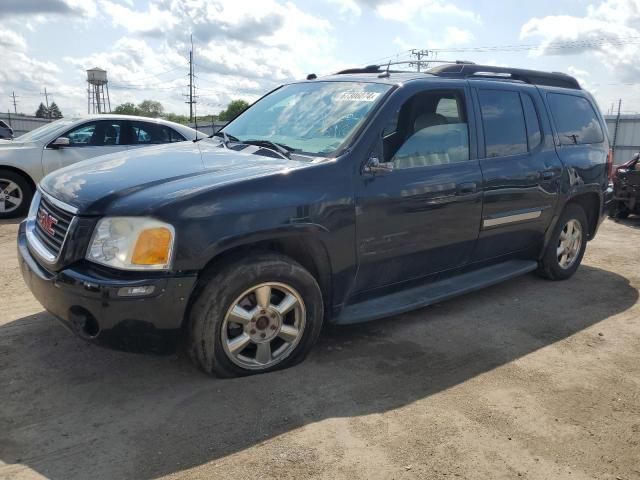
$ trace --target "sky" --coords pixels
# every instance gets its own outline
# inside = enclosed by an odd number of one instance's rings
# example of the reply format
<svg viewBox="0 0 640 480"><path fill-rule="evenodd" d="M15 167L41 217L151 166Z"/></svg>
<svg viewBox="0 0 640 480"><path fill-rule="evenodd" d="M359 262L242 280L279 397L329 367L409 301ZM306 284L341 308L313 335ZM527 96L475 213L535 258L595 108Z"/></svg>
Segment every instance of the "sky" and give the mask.
<svg viewBox="0 0 640 480"><path fill-rule="evenodd" d="M478 63L565 72L576 76L582 85L594 94L604 114L621 98L623 112L640 112L640 0L502 0L38 0L0 0L0 111L13 111L13 92L16 96L18 111L33 114L44 97L44 88L66 116L87 113L86 69L99 66L108 72L111 107L126 102L138 103L145 99L159 100L169 112L189 114L184 94L188 93L188 62L191 34L194 42L194 65L198 115L215 114L232 99L241 98L251 102L278 85L314 73L320 76L348 67L410 59L410 49L428 49L430 58L445 60L464 59Z"/></svg>

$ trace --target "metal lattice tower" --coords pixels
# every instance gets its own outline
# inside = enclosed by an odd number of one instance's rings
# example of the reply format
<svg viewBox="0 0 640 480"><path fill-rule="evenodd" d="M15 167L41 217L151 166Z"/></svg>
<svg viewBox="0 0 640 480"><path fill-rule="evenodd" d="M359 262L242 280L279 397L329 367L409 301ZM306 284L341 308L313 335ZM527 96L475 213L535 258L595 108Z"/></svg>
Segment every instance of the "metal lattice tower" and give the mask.
<svg viewBox="0 0 640 480"><path fill-rule="evenodd" d="M110 113L111 111L107 76L107 72L104 70L96 67L91 69L87 70L87 75L88 113Z"/></svg>

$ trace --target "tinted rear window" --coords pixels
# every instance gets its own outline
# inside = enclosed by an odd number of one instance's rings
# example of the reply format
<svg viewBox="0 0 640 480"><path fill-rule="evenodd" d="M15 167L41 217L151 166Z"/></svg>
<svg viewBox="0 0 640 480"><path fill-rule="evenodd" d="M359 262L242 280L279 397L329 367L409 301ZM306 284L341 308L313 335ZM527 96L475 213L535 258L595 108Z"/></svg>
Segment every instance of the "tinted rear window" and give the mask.
<svg viewBox="0 0 640 480"><path fill-rule="evenodd" d="M480 90L479 94L484 130L486 153L486 157L497 157L521 154L527 152L527 134L522 106L518 92L499 90Z"/></svg>
<svg viewBox="0 0 640 480"><path fill-rule="evenodd" d="M554 93L547 95L548 100L558 133L561 144L567 145L601 143L604 141L604 136L594 108L586 98L578 96Z"/></svg>

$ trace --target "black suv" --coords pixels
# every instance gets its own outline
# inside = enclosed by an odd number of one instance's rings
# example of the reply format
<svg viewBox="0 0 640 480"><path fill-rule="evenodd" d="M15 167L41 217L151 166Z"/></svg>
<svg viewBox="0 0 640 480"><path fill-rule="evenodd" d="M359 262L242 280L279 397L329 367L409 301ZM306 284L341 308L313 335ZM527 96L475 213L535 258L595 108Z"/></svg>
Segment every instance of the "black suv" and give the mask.
<svg viewBox="0 0 640 480"><path fill-rule="evenodd" d="M439 66L426 73L397 72L374 66L284 85L267 94L210 139L109 155L54 172L42 180L27 219L20 225L18 245L24 279L43 306L85 339L127 350L168 350L182 337L195 363L208 373L235 376L284 368L302 360L316 342L323 323L348 324L380 318L415 309L533 271L553 280L569 279L580 265L588 239L593 238L605 212L611 162L605 124L592 97L571 76L460 63Z"/></svg>

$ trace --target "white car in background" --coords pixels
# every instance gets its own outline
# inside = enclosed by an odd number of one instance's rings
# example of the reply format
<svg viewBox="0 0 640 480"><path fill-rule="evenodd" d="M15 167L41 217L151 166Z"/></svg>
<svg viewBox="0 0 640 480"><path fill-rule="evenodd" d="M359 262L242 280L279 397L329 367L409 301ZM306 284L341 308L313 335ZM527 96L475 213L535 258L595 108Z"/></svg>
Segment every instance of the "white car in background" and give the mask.
<svg viewBox="0 0 640 480"><path fill-rule="evenodd" d="M65 118L45 125L12 140L0 140L0 219L22 216L27 212L37 184L44 176L53 171L83 160L124 150L153 145L194 140L207 135L186 126L164 120L144 117L104 114L75 118Z"/></svg>

